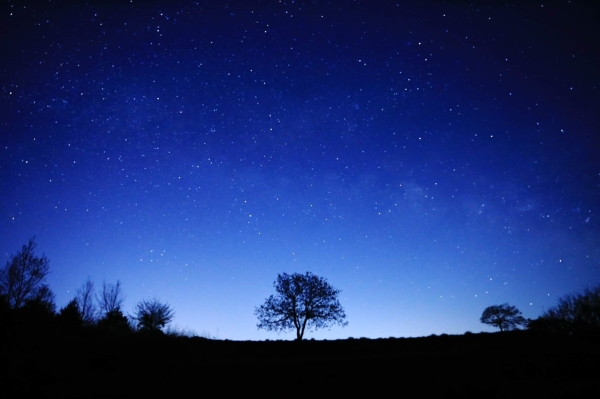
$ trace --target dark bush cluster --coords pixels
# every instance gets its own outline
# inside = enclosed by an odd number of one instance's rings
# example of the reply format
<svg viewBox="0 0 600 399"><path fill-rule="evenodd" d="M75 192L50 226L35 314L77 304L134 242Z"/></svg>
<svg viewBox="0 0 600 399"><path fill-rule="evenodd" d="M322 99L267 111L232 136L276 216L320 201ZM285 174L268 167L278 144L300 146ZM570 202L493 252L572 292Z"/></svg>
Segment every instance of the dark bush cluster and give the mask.
<svg viewBox="0 0 600 399"><path fill-rule="evenodd" d="M559 333L574 334L600 334L600 285L584 289L583 293L570 294L560 297L557 305L546 310L542 314L538 319L531 321L529 325L530 329Z"/></svg>

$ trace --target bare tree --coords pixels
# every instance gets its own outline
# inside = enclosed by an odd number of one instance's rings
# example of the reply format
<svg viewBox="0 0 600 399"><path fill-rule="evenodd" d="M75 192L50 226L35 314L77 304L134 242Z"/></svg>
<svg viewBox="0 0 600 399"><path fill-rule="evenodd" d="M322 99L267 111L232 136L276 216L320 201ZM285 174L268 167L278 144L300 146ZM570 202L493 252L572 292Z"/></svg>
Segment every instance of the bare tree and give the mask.
<svg viewBox="0 0 600 399"><path fill-rule="evenodd" d="M121 288L121 284L119 280L117 280L116 284L107 284L104 280L101 294L97 298L99 309L102 315L105 316L112 312L121 310L122 303L124 302L125 297L123 293Z"/></svg>
<svg viewBox="0 0 600 399"><path fill-rule="evenodd" d="M27 300L35 300L48 299L51 292L44 282L49 272L49 261L44 254L40 257L34 255L34 251L36 247L35 236L29 240L28 245L23 245L22 249L17 254L12 256L4 268L0 270L0 295L4 295L10 307L14 309L22 307Z"/></svg>
<svg viewBox="0 0 600 399"><path fill-rule="evenodd" d="M343 326L348 324L345 320L346 315L338 300L339 291L328 284L326 280L307 271L306 275L295 273L291 275L284 273L279 275L274 283L277 294L276 296L271 295L264 304L255 309L255 315L259 318L258 328L275 331L296 330L297 340L302 340L306 327L310 329L323 328L335 324Z"/></svg>
<svg viewBox="0 0 600 399"><path fill-rule="evenodd" d="M88 276L88 278L86 281L77 291L76 298L75 297L83 322L86 324L93 324L96 322L98 314L97 308L94 299L94 285Z"/></svg>

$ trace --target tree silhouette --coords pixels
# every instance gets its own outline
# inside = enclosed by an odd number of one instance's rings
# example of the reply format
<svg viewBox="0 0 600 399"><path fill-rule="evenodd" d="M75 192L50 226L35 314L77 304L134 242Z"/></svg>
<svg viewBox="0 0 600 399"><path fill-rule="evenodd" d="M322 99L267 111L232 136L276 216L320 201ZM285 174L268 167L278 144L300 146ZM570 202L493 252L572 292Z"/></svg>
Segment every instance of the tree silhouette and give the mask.
<svg viewBox="0 0 600 399"><path fill-rule="evenodd" d="M341 291L334 288L328 284L326 280L308 272L304 274L295 273L291 275L285 273L278 275L274 285L277 294L267 298L264 304L259 307L255 308L255 314L258 318L257 328L272 331L283 331L295 329L297 340L302 340L306 328L312 329L325 328L335 324L345 326L349 323L345 322L346 315L338 300L338 296Z"/></svg>
<svg viewBox="0 0 600 399"><path fill-rule="evenodd" d="M98 303L101 313L104 317L110 313L116 311L120 311L123 302L125 298L121 288L121 283L117 280L116 284L108 284L105 282L103 282L102 292L97 298Z"/></svg>
<svg viewBox="0 0 600 399"><path fill-rule="evenodd" d="M174 316L174 312L167 303L162 303L155 298L153 299L140 301L136 306L134 319L138 321L138 328L142 331L154 332L161 331L164 326L170 322L171 322Z"/></svg>
<svg viewBox="0 0 600 399"><path fill-rule="evenodd" d="M94 301L94 285L89 276L85 283L77 290L76 299L78 307L82 317L84 323L88 325L92 325L96 322L98 310ZM120 283L119 286L120 289Z"/></svg>
<svg viewBox="0 0 600 399"><path fill-rule="evenodd" d="M43 255L40 257L34 255L34 251L36 247L35 236L28 241L17 254L12 256L4 268L0 270L0 295L4 295L9 305L13 310L22 307L27 300L36 300L43 299L51 292L47 286L43 284L49 272L49 260Z"/></svg>
<svg viewBox="0 0 600 399"><path fill-rule="evenodd" d="M47 314L54 315L56 311L55 298L55 294L51 290L47 284L41 284L36 291L34 296L27 299L22 307L32 307L37 308L41 310L43 309Z"/></svg>
<svg viewBox="0 0 600 399"><path fill-rule="evenodd" d="M500 328L501 331L505 331L514 329L518 329L519 326L525 326L527 322L520 311L514 306L506 304L490 306L485 309L480 319L482 323L491 325Z"/></svg>
<svg viewBox="0 0 600 399"><path fill-rule="evenodd" d="M61 325L69 329L75 329L80 327L83 323L83 318L79 308L77 300L73 299L64 307L60 309L58 316L58 320Z"/></svg>
<svg viewBox="0 0 600 399"><path fill-rule="evenodd" d="M107 331L116 333L131 332L132 328L127 317L123 313L120 308L114 308L105 314L98 322L98 328Z"/></svg>

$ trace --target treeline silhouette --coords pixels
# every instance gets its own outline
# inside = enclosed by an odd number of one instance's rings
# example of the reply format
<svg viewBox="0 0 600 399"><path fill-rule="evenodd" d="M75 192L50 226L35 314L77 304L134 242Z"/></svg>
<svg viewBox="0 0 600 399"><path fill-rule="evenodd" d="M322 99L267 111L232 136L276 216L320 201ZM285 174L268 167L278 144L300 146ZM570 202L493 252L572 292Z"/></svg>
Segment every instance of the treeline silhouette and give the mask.
<svg viewBox="0 0 600 399"><path fill-rule="evenodd" d="M57 311L52 292L45 282L49 263L45 256L34 256L35 242L32 238L0 271L0 393L3 398L18 397L105 398L187 394L191 390L217 388L221 392L233 392L243 386L243 393L278 394L292 388L305 392L341 395L368 389L371 394L401 393L409 396L458 398L479 397L581 397L600 387L597 376L600 369L600 287L589 288L580 293L562 297L557 306L547 310L535 320L524 320L516 308L507 304L487 307L481 318L482 322L500 328L504 332L406 338L285 341L242 341L214 340L164 330L175 314L168 305L155 299L139 301L132 316L127 316L121 311L124 295L120 282L106 284L96 293L91 279L83 283L72 300Z"/></svg>
<svg viewBox="0 0 600 399"><path fill-rule="evenodd" d="M77 291L76 296L65 306L57 312L53 292L45 282L49 269L49 261L45 255L35 256L36 243L34 236L17 254L12 256L0 273L0 320L4 328L57 328L73 331L83 328L96 328L103 332L122 333L140 332L161 334L165 326L173 320L174 310L167 304L155 298L142 300L137 303L133 315L126 316L121 309L125 297L120 281L113 284L103 282L101 291L96 294L94 283L88 278ZM480 321L506 331L524 327L532 330L562 334L582 334L596 336L600 334L600 285L585 289L583 293L565 295L560 298L557 305L546 310L536 320L525 320L517 308L508 304L490 306L483 311ZM336 305L339 319L330 320L333 316L323 318L320 322L326 325L332 321L344 324L345 315L336 298L339 291L330 286L325 279L315 276L309 272L304 275L296 273L289 276L284 273L278 276L275 286L281 292L278 298L272 296L267 299L283 301L290 295L284 288L298 280L304 283L293 287L309 291L331 291L328 306ZM271 321L281 316L280 308L289 308L288 303L272 307L278 312L261 313L259 327L266 323L269 329L280 330L289 326ZM292 312L294 319L299 316Z"/></svg>
<svg viewBox="0 0 600 399"><path fill-rule="evenodd" d="M167 303L162 302L155 298L138 301L133 315L126 316L121 309L125 298L120 281L113 284L103 282L101 291L96 294L94 284L89 278L78 290L75 297L65 306L57 312L53 293L49 286L44 283L49 272L49 261L45 255L35 256L35 236L14 255L0 271L0 322L5 333L21 335L38 330L66 332L71 333L94 330L99 333L123 334L136 332L143 333L162 334L164 327L172 321L174 312ZM169 334L177 334L176 330L169 330Z"/></svg>

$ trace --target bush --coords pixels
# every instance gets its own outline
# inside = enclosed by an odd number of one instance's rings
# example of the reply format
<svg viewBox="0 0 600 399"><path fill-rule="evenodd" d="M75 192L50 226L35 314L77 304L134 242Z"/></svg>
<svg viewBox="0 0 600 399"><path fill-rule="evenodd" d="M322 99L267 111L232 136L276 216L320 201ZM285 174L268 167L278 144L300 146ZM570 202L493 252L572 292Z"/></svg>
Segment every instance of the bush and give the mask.
<svg viewBox="0 0 600 399"><path fill-rule="evenodd" d="M148 332L161 332L165 325L171 322L174 316L174 312L167 303L161 303L158 299L154 298L155 299L140 301L136 306L134 319L138 322L138 330Z"/></svg>
<svg viewBox="0 0 600 399"><path fill-rule="evenodd" d="M103 318L98 321L98 328L105 331L112 333L128 333L133 331L132 327L127 318L122 312L119 308L107 312Z"/></svg>
<svg viewBox="0 0 600 399"><path fill-rule="evenodd" d="M537 319L530 322L528 327L533 330L539 330L560 333L572 334L579 333L590 334L588 333L596 334L600 333L600 285L590 288L586 288L583 293L566 295L560 298L557 305L547 310Z"/></svg>

